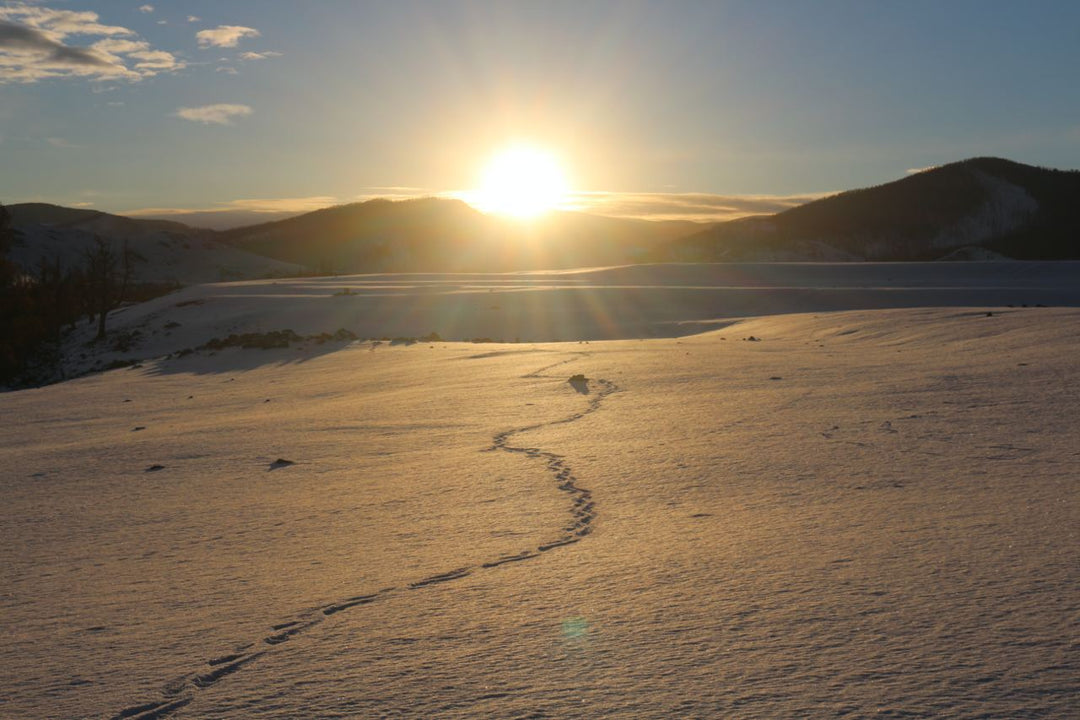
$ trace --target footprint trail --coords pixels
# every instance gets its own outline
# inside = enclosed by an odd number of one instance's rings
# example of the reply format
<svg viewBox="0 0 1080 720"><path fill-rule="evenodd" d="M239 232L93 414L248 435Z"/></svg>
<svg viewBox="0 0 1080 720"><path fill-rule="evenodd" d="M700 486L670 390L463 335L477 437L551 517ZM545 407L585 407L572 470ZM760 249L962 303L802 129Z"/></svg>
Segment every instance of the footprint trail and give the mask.
<svg viewBox="0 0 1080 720"><path fill-rule="evenodd" d="M231 652L208 659L200 668L170 681L162 688L160 700L131 705L111 716L110 720L156 720L170 716L193 702L200 690L210 687L282 645L322 623L326 618L351 609L381 601L402 591L415 591L466 577L475 572L533 559L549 551L579 542L591 532L597 514L591 491L577 485L577 479L562 455L538 447L513 445L510 441L514 436L547 427L575 422L598 410L605 398L619 389L614 383L601 379L586 381L595 387L584 410L564 418L503 431L494 435L491 446L480 452L509 452L540 462L556 483L556 488L571 497L566 523L552 537L533 548L524 549L516 554L502 556L475 566L464 566L413 581L403 588L391 587L372 593L348 597L300 612L292 618L269 626L269 633L256 642L236 647ZM547 372L557 367L588 357L590 353L574 353L573 357L562 360L522 376L523 379L553 378Z"/></svg>

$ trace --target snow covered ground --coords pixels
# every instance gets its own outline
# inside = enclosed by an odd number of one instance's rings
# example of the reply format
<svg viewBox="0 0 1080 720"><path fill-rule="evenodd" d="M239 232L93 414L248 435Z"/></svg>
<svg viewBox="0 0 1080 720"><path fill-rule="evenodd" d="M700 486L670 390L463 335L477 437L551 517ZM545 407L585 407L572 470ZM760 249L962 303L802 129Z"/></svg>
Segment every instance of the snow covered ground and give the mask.
<svg viewBox="0 0 1080 720"><path fill-rule="evenodd" d="M95 323L85 324L67 338L63 377L71 377L118 362L153 358L200 346L208 340L241 333L262 333L288 329L305 336L346 329L362 338L422 337L434 332L446 340L489 339L510 342L582 341L684 336L723 326L732 318L798 312L936 306L1080 306L1080 262L967 262L959 263L820 263L670 264L625 266L566 271L474 274L393 274L263 280L199 285L109 314L113 340L94 345Z"/></svg>
<svg viewBox="0 0 1080 720"><path fill-rule="evenodd" d="M378 297L384 320L409 318L385 333L456 332L435 322L498 305L504 317L513 296L535 296L537 315L571 338L559 292L606 300L581 325L640 340L517 343L309 343L286 349L201 351L1 396L0 611L7 637L0 651L0 718L839 717L1066 718L1080 716L1080 593L1079 532L1080 308L1002 307L1042 301L1033 279L998 284L994 306L791 312L826 280L799 282L795 269L760 270L724 297L769 299L788 313L738 320L688 301L684 291L705 299L711 268L676 269L612 268L603 284L583 272L562 278L603 292L530 288L431 293L440 299L417 309L416 278L330 279L310 292L251 292L252 285L205 286L124 311L117 323L182 323L143 348L163 354L229 329L320 332L348 326L334 304L359 298L326 292L345 283ZM908 281L932 299L991 286L987 280L945 282L912 270ZM458 332L495 335L493 320ZM670 333L678 308L692 324ZM443 315L456 294L470 302ZM859 280L859 296L882 301Z"/></svg>

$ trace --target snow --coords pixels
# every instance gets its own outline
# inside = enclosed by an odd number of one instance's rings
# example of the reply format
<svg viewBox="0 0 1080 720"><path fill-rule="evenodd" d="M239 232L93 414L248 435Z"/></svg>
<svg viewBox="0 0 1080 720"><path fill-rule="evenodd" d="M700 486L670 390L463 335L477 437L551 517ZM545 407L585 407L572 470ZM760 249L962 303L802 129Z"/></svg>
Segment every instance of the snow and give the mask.
<svg viewBox="0 0 1080 720"><path fill-rule="evenodd" d="M689 331L638 340L639 328L670 328L673 311L653 301L725 273L748 299L796 282L867 288L877 283L822 268L616 268L561 276L645 312L618 340L552 343L343 343L264 350L204 351L2 395L0 605L8 640L0 651L0 716L5 718L586 717L1072 717L1080 713L1077 445L1080 309L988 306L878 308L794 313L796 290L776 290L783 313L743 319L698 310ZM383 277L206 286L117 315L183 323L181 342L196 344L225 325L322 332L345 316L327 310L358 299L324 292L343 283L374 294L388 318L412 318L428 331L437 313L414 317L423 277ZM533 295L554 327L571 317L551 276L480 278L434 278L438 309L460 294L480 304ZM948 265L890 269L931 300L994 286L1004 298L1052 277L1018 263L986 263L975 277L954 275L953 291L939 291ZM629 321L611 301L605 319L580 321L581 331ZM177 306L177 298L214 298L201 305Z"/></svg>
<svg viewBox="0 0 1080 720"><path fill-rule="evenodd" d="M68 378L121 361L159 357L200 346L208 340L236 334L290 329L305 336L347 329L362 338L424 337L434 332L446 340L488 339L527 342L576 341L680 336L714 328L718 319L796 312L931 306L1080 305L1080 262L1003 262L997 263L793 263L669 264L593 268L575 271L469 274L396 274L263 280L199 285L109 314L109 327L123 343L92 344L97 325L85 324L67 339L63 375Z"/></svg>

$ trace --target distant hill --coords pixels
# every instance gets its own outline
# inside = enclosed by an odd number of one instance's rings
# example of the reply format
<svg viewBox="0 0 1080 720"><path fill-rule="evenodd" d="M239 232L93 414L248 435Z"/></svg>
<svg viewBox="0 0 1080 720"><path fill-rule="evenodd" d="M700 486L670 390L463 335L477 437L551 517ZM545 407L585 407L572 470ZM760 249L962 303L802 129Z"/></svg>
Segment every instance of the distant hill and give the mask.
<svg viewBox="0 0 1080 720"><path fill-rule="evenodd" d="M555 213L527 224L483 214L460 200L423 198L397 201L379 199L333 207L282 220L225 231L220 237L235 247L288 262L299 263L323 272L434 272L556 269L633 262L649 256L662 242L694 232L702 226L683 222L652 222L601 217L575 213Z"/></svg>
<svg viewBox="0 0 1080 720"><path fill-rule="evenodd" d="M7 205L16 233L16 241L11 251L11 261L32 273L42 259L52 260L59 258L63 267L70 268L82 263L84 249L91 247L95 236L103 237L116 245L126 241L135 255L135 281L145 283L165 283L185 285L204 282L295 275L301 267L246 252L219 242L215 233L171 221L135 219L94 210L78 209L40 203Z"/></svg>
<svg viewBox="0 0 1080 720"><path fill-rule="evenodd" d="M949 257L1006 257L1020 259L1080 259L1080 172L1034 167L998 158L975 158L924 171L884 185L840 193L771 216L753 217L724 223L664 245L657 259L692 261L845 260L934 260ZM964 248L978 248L987 252L955 252Z"/></svg>
<svg viewBox="0 0 1080 720"><path fill-rule="evenodd" d="M300 215L303 211L289 211L271 212L244 210L178 210L159 212L141 212L137 215L126 215L134 219L145 220L163 220L181 223L198 229L225 230L280 220Z"/></svg>
<svg viewBox="0 0 1080 720"><path fill-rule="evenodd" d="M397 272L494 272L561 269L657 262L887 261L1021 259L1080 259L1080 172L1038 168L998 158L974 158L925 171L880 186L844 192L775 214L706 225L678 221L652 222L559 211L527 223L487 215L456 199L429 198L395 201L381 199L343 205L223 231L195 228L171 220L130 218L97 211L34 203L9 206L20 237L11 258L30 270L41 258L61 256L77 261L95 234L117 241L127 239L141 259L136 268L142 281L190 283L314 272L322 274Z"/></svg>
<svg viewBox="0 0 1080 720"><path fill-rule="evenodd" d="M177 222L155 219L136 219L91 209L73 208L44 203L26 203L7 206L15 226L33 224L46 225L54 228L75 229L107 235L114 238L141 236L149 232L173 232L185 235L201 234L200 230Z"/></svg>

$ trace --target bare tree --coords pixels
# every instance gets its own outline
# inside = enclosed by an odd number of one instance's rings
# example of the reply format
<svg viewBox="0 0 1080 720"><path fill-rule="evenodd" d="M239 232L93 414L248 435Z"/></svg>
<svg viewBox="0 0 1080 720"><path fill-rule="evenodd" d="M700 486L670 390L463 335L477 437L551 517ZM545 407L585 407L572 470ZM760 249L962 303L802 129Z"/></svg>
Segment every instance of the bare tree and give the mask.
<svg viewBox="0 0 1080 720"><path fill-rule="evenodd" d="M95 234L92 246L84 251L84 272L91 318L97 316L98 328L95 341L103 340L106 336L106 320L108 312L118 307L126 298L133 274L133 254L125 240L119 253L105 240Z"/></svg>
<svg viewBox="0 0 1080 720"><path fill-rule="evenodd" d="M14 269L7 257L15 238L15 234L12 224L12 217L7 209L0 203L0 288L7 286L15 276Z"/></svg>

